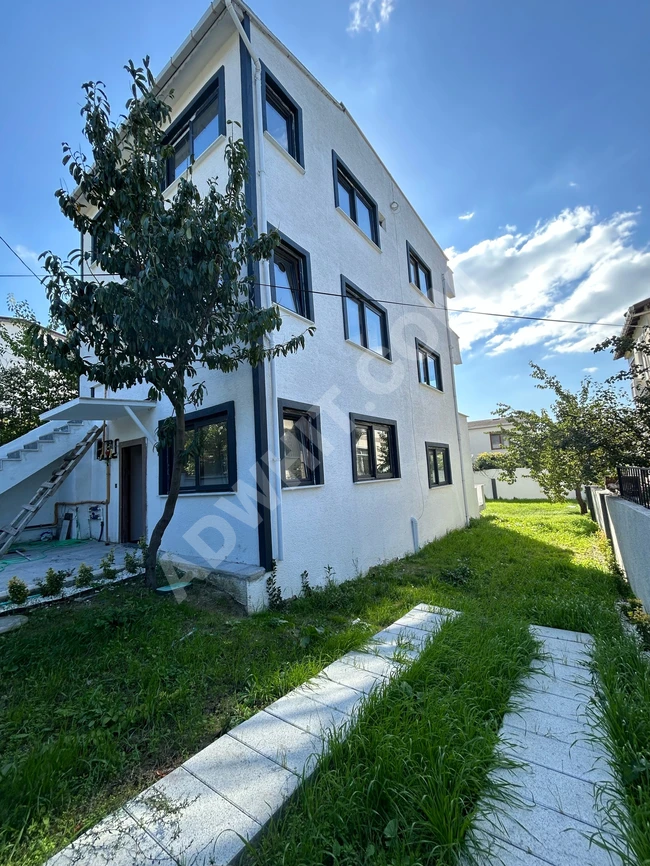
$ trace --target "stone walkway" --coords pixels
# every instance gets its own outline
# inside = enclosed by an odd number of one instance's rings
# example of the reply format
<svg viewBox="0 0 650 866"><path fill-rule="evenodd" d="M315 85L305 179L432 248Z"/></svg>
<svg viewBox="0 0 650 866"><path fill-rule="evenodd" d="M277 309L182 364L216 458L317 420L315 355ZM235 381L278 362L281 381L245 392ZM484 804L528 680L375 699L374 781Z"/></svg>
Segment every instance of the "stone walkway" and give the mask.
<svg viewBox="0 0 650 866"><path fill-rule="evenodd" d="M263 827L314 769L332 731L345 731L367 695L386 684L410 660L416 658L430 639L453 612L419 605L395 623L377 634L365 651L352 651L324 669L318 676L278 700L219 739L89 831L48 861L49 866L128 866L186 864L193 866L225 866L236 861L247 843L254 841Z"/></svg>
<svg viewBox="0 0 650 866"><path fill-rule="evenodd" d="M594 694L592 676L587 666L593 640L586 634L533 626L532 631L541 643L545 658L534 663L532 671L523 684L526 691L518 699L518 708L505 716L501 732L501 750L521 767L493 774L496 779L508 783L521 803L502 807L503 813L480 818L472 837L479 844L479 851L489 850L489 856L476 855L479 863L513 866L622 866L620 855L604 848L623 850L624 844L615 827L608 823L605 809L615 795L608 757L604 747L593 736L597 733L586 709Z"/></svg>

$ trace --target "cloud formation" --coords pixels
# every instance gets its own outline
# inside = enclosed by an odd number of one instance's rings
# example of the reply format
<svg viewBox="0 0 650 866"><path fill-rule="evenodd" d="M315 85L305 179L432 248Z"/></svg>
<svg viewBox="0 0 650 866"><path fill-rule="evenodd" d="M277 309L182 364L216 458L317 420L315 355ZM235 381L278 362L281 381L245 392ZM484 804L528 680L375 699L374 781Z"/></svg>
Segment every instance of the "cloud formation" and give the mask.
<svg viewBox="0 0 650 866"><path fill-rule="evenodd" d="M481 348L492 356L523 347L536 347L531 356L590 351L593 345L621 329L625 312L630 305L650 294L650 249L635 246L633 239L638 212L617 213L603 220L593 208L581 206L564 211L545 222L540 222L528 233L510 231L495 238L483 240L464 252L449 250L457 295L454 305L464 309L500 312L513 315L611 323L610 327L501 319L469 313L453 315L453 328L459 334L463 348Z"/></svg>
<svg viewBox="0 0 650 866"><path fill-rule="evenodd" d="M467 212L458 216L458 219L463 221L467 221L471 220L474 216L475 212L471 211L473 212Z"/></svg>
<svg viewBox="0 0 650 866"><path fill-rule="evenodd" d="M395 6L395 0L352 0L349 7L350 17L350 22L347 28L349 32L356 33L362 30L372 30L378 32L387 25Z"/></svg>

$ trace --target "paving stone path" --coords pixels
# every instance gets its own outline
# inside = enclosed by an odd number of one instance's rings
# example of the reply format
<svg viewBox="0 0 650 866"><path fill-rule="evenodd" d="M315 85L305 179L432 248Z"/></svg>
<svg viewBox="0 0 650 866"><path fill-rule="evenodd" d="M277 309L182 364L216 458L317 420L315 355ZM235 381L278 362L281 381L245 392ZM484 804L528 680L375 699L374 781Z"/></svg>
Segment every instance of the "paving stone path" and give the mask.
<svg viewBox="0 0 650 866"><path fill-rule="evenodd" d="M588 668L593 640L586 634L533 626L532 631L541 643L544 657L535 663L524 684L526 690L518 701L518 708L505 716L501 732L501 748L506 756L521 764L521 768L495 773L495 778L505 781L514 789L520 804L505 807L502 814L495 812L479 821L472 835L482 849L489 849L489 856L477 858L486 866L499 863L509 866L619 866L624 862L619 855L596 844L597 839L611 849L623 850L624 844L615 827L608 824L606 808L615 795L608 755L598 739L587 707L594 694L592 675Z"/></svg>

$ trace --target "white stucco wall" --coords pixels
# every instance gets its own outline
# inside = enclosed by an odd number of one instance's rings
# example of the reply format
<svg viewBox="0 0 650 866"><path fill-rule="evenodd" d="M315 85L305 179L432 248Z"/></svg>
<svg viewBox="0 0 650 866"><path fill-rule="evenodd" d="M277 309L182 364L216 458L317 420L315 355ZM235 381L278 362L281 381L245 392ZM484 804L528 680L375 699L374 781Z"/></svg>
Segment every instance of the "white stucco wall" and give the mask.
<svg viewBox="0 0 650 866"><path fill-rule="evenodd" d="M483 484L485 499L494 499L492 479L496 479L497 491L497 498L502 499L546 499L546 496L537 482L531 478L526 469L516 469L516 481L512 484L499 480L500 470L495 469L473 472L473 478L474 484Z"/></svg>
<svg viewBox="0 0 650 866"><path fill-rule="evenodd" d="M475 457L479 454L487 452L490 453L499 453L502 449L492 449L491 444L490 433L499 433L502 427L506 428L510 425L504 424L498 419L486 420L486 422L480 425L474 421L469 421L469 435L471 454Z"/></svg>
<svg viewBox="0 0 650 866"><path fill-rule="evenodd" d="M620 497L611 495L606 497L606 506L609 517L614 550L619 564L623 569L635 594L643 603L645 609L650 612L650 510ZM602 521L601 507L599 502L598 511ZM604 529L604 521L601 525Z"/></svg>

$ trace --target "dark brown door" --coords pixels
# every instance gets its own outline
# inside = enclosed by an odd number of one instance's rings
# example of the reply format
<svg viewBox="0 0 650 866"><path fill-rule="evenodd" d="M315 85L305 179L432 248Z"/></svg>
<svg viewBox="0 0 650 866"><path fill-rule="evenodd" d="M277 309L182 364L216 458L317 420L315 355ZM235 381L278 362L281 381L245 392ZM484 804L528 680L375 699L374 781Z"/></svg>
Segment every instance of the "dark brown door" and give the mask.
<svg viewBox="0 0 650 866"><path fill-rule="evenodd" d="M121 525L121 541L126 543L131 542L137 542L146 532L145 452L142 444L134 444L120 447L120 470L121 474L120 497Z"/></svg>

